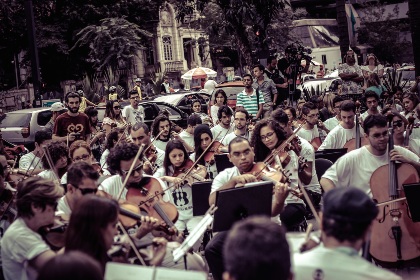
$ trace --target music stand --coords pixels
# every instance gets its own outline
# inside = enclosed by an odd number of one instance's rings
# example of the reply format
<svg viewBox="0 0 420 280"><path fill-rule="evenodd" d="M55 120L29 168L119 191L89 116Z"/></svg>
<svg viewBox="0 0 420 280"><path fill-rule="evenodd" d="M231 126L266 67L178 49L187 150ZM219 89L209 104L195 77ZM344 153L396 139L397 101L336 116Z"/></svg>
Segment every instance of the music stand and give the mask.
<svg viewBox="0 0 420 280"><path fill-rule="evenodd" d="M219 155L214 155L216 166L218 173L219 173L226 169L226 168L230 168L234 166L232 162L231 163L228 157L228 154L221 154Z"/></svg>
<svg viewBox="0 0 420 280"><path fill-rule="evenodd" d="M237 188L219 191L216 195L216 206L218 209L215 213L213 227L213 231L216 232L229 230L235 222L246 218L253 215L265 215L269 217L271 216L272 197L273 189L273 182L258 182L249 187L246 186L241 188Z"/></svg>
<svg viewBox="0 0 420 280"><path fill-rule="evenodd" d="M347 148L343 148L341 149L327 149L320 151L316 151L315 154L315 159L322 158L327 159L333 162L334 163L342 156L347 153Z"/></svg>
<svg viewBox="0 0 420 280"><path fill-rule="evenodd" d="M197 182L193 183L191 187L192 191L193 211L193 216L201 216L205 214L209 208L209 197L211 190L212 181L205 181L203 182Z"/></svg>
<svg viewBox="0 0 420 280"><path fill-rule="evenodd" d="M405 194L407 202L411 215L413 222L420 222L420 204L418 203L418 199L420 196L420 183L414 183L412 184L403 184L403 187Z"/></svg>

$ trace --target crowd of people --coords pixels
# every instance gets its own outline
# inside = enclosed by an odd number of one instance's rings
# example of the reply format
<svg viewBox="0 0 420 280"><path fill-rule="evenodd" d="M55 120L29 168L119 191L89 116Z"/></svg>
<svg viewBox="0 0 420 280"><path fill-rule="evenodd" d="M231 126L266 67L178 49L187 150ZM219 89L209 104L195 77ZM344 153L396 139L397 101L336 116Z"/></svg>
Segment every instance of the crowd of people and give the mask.
<svg viewBox="0 0 420 280"><path fill-rule="evenodd" d="M290 73L278 71L276 58L270 56L267 68L256 64L252 74L243 75L244 90L237 95L237 103L234 109L227 105L227 94L221 89L215 89L213 105L208 112L201 112L201 103L192 101L186 129L182 129L172 122L164 111L156 117L150 127L144 123L144 111L140 104L141 91L138 87L129 93L130 104L122 109L117 98L108 100L102 127L98 127L98 111L87 103L82 113L83 97L75 91L65 95L65 105L58 103L51 107L53 115L45 129L36 133L34 150L19 159L19 169L14 173L17 184L10 185L11 173L5 161L0 166L0 184L13 193L14 201L10 205L16 212L16 218L5 230L1 242L2 275L7 279L103 279L108 262L115 261L211 273L213 279L374 279L402 279L397 275L361 257L360 252L370 255L365 242L378 246L379 234L371 235L377 224L378 213L387 213L383 219L397 220L394 226L406 231L406 208L392 218L386 209L376 205L372 179L376 170L393 162L404 163L411 166L409 177L418 182L420 171L420 139L418 131L420 108L418 94L410 92L384 94L380 82L383 72L375 56L368 56L367 66L361 68L354 64L354 54L349 52L339 72L343 82L343 95L316 96L287 106L284 102ZM218 193L268 179L273 183L271 217L255 216L236 223L231 230L215 233L209 241L200 236L182 261L174 261L173 253L183 240L200 226L203 216L194 215L193 189L200 187L194 183L209 182L211 189L205 207L217 204ZM305 253L296 252L288 241L289 234L307 229L308 219L318 221L320 230L305 241ZM330 149L349 149L319 178L315 156ZM395 261L401 268L407 260L404 247L386 253L395 256ZM419 252L420 244L411 230L402 233ZM65 229L60 247L52 234L60 226ZM366 104L367 110L361 114L360 103ZM380 256L372 255L378 265L381 261ZM364 81L366 85L364 93L359 92ZM161 91L167 91L164 83Z"/></svg>

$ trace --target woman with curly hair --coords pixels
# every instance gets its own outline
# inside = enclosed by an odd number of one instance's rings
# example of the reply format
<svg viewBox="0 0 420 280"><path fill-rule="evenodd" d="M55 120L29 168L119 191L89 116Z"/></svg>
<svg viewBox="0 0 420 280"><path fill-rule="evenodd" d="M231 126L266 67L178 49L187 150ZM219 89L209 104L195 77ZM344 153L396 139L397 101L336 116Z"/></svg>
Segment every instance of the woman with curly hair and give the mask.
<svg viewBox="0 0 420 280"><path fill-rule="evenodd" d="M45 170L37 175L45 179L49 179L53 180L63 178L68 166L71 162L68 156L68 148L63 142L59 141L51 141L46 147L51 157L52 162L54 166L50 166L46 156L42 157L42 163ZM55 171L58 173L55 175ZM56 175L59 177L56 179Z"/></svg>
<svg viewBox="0 0 420 280"><path fill-rule="evenodd" d="M112 128L116 127L120 128L124 128L127 124L124 120L122 116L121 109L121 105L120 105L118 100L111 100L106 103L105 117L103 120L103 128L104 128L106 132L106 136L110 133Z"/></svg>

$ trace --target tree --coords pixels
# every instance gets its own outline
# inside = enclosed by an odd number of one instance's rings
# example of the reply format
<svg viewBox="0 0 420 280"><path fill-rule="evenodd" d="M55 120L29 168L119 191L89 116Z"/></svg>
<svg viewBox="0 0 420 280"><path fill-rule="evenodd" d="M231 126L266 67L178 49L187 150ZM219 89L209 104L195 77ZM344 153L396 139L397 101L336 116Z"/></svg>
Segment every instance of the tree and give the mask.
<svg viewBox="0 0 420 280"><path fill-rule="evenodd" d="M409 15L412 39L413 50L414 58L416 76L420 76L420 54L418 50L420 50L420 38L419 40L420 32L420 2L417 0L410 0L408 1L409 9Z"/></svg>
<svg viewBox="0 0 420 280"><path fill-rule="evenodd" d="M339 39L340 45L341 57L344 57L350 45L349 38L347 21L347 17L345 9L345 5L346 1L344 0L336 0L337 17L337 21L339 30Z"/></svg>
<svg viewBox="0 0 420 280"><path fill-rule="evenodd" d="M408 49L411 49L411 43L401 36L401 31L408 31L409 25L408 19L396 19L399 11L397 4L392 12L393 13L387 13L384 5L383 5L378 2L372 5L367 5L364 10L364 15L361 19L363 26L358 29L358 39L359 43L369 45L373 47L373 51L378 58L382 62L394 63L399 62L403 54L406 54Z"/></svg>

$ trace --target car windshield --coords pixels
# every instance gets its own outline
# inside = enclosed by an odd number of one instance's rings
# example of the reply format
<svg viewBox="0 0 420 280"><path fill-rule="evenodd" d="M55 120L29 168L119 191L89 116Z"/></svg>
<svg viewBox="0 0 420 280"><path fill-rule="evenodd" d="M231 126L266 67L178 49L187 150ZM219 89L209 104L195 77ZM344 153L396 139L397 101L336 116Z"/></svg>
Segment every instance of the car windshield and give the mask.
<svg viewBox="0 0 420 280"><path fill-rule="evenodd" d="M222 89L226 94L228 98L228 100L236 100L236 97L238 93L244 90L244 87L222 87L219 89ZM214 93L213 93L212 100L214 100ZM213 92L216 92L219 88L215 88L217 89Z"/></svg>
<svg viewBox="0 0 420 280"><path fill-rule="evenodd" d="M0 124L0 128L19 127L24 127L28 126L30 121L31 115L31 113L9 113L11 114L6 114L4 118L1 120Z"/></svg>

